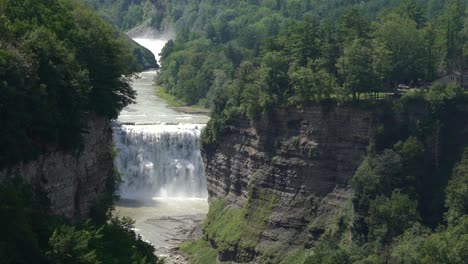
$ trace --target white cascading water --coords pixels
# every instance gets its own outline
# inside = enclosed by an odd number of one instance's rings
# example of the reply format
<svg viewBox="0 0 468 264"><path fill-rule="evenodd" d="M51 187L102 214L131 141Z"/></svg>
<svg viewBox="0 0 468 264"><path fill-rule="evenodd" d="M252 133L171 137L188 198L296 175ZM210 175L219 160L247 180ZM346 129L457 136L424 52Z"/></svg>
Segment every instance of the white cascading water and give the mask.
<svg viewBox="0 0 468 264"><path fill-rule="evenodd" d="M122 198L139 200L157 198L207 198L204 169L199 148L199 139L202 128L206 125L194 124L162 125L123 125L114 127L114 143L118 150L118 154L115 160L115 165L123 177L123 182L120 186L119 194Z"/></svg>

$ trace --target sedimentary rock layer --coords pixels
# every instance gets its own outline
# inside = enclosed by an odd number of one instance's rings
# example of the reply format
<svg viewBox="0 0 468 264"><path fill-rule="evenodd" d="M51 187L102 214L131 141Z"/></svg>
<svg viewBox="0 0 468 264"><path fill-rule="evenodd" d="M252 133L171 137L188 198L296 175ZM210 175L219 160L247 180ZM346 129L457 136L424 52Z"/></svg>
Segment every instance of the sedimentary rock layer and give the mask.
<svg viewBox="0 0 468 264"><path fill-rule="evenodd" d="M304 245L311 242L323 233L322 228L328 220L347 205L352 194L348 186L348 181L359 165L373 136L373 120L371 112L349 107L334 107L312 106L299 110L294 108L275 111L259 121L250 121L241 118L233 120L230 130L221 136L216 147L202 149L210 201L225 199L231 208L242 208L248 202L250 211L255 210L256 199L266 193L274 197L275 202L255 250L257 251L276 245L280 248ZM236 254L231 252L228 256L217 256L222 260L236 260Z"/></svg>

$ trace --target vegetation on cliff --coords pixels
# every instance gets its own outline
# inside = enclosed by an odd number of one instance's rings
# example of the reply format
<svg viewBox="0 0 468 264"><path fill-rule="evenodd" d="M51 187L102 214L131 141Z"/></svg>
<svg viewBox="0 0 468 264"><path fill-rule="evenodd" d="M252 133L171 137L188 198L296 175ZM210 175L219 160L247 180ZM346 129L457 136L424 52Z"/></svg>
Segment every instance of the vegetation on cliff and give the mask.
<svg viewBox="0 0 468 264"><path fill-rule="evenodd" d="M2 92L0 97L1 133L0 167L33 158L47 150L57 148L70 150L79 148L82 138L82 133L86 132L87 115L91 112L113 119L121 109L133 101L135 94L128 83L129 78L136 68L135 59L116 31L90 10L74 1L57 0L45 1L0 0L0 88Z"/></svg>
<svg viewBox="0 0 468 264"><path fill-rule="evenodd" d="M44 193L22 182L19 178L0 184L0 198L2 202L0 206L0 255L2 263L87 263L91 264L100 263L148 263L159 264L163 262L154 255L154 248L137 236L133 230L133 221L128 218L113 218L101 219L95 219L80 223L72 223L59 217L51 215L48 206L48 201ZM108 207L101 213L105 214Z"/></svg>
<svg viewBox="0 0 468 264"><path fill-rule="evenodd" d="M246 263L253 260L265 263L462 263L468 245L465 240L467 235L466 222L467 212L465 207L467 174L466 163L468 157L466 128L468 124L468 99L460 87L450 85L446 87L436 86L429 92L411 92L397 100L381 100L365 106L361 102L351 107L372 111L375 134L361 165L346 183L352 191L351 199L343 206L337 201L315 215L308 211L325 202L323 196L305 206L301 219L307 227L301 230L310 236L301 248L284 255L286 238L272 235L277 223L277 214L271 215L267 209L276 206L272 193L264 197L258 193L265 193L272 188L266 181L261 184L249 184L249 188L256 188L256 192L249 192L243 208L238 210L236 202L227 202L223 199L213 202L203 228L205 233L200 240L184 244L182 248L196 263L215 263L214 256L219 260L234 260ZM306 177L318 178L322 176L288 166L282 172L288 181L298 180L288 174L304 173ZM204 152L215 153L225 148L218 146L204 146ZM228 137L235 137L227 127L226 134L220 138L225 145ZM250 143L235 141L240 145L246 144L250 148L257 146ZM254 130L261 121L256 120L252 124ZM256 166L269 166L260 162ZM262 201L273 201L270 205ZM291 228L298 228L294 222ZM326 105L326 107L343 107ZM251 207L256 202L258 206ZM276 163L274 157L271 162Z"/></svg>
<svg viewBox="0 0 468 264"><path fill-rule="evenodd" d="M347 225L342 225L342 233L324 240L332 243L337 250L347 252L349 259L348 263L359 261L381 263L388 261L399 263L461 263L468 245L462 238L467 235L466 224L467 212L455 197L462 197L467 194L462 179L468 179L465 166L467 157L466 147L468 142L464 130L467 124L467 99L462 90L453 86L444 87L436 86L427 94L410 94L394 103L393 114L385 116L379 126L375 145L371 146L368 154L350 182L354 195L352 200L353 212L348 216ZM410 109L415 106L425 110L416 116ZM345 237L351 235L353 239L351 244L343 242ZM454 230L461 232L455 235Z"/></svg>

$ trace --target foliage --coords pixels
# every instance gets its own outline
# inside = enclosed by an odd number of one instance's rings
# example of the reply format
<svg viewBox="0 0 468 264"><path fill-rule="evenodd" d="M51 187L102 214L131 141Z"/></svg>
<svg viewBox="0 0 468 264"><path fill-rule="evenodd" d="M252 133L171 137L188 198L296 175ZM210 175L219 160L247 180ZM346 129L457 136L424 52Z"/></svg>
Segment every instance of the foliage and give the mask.
<svg viewBox="0 0 468 264"><path fill-rule="evenodd" d="M135 94L128 82L128 78L136 68L133 57L114 29L87 8L74 1L63 0L43 1L2 0L0 12L2 31L0 38L0 114L3 124L0 129L2 136L0 143L3 147L0 153L0 163L2 167L33 158L50 149L61 149L74 150L79 149L82 141L82 134L86 132L88 114L92 112L111 118L115 117L122 108L133 101Z"/></svg>
<svg viewBox="0 0 468 264"><path fill-rule="evenodd" d="M419 216L417 210L417 202L411 201L407 195L396 192L394 192L390 198L382 196L378 196L371 202L369 210L369 220L368 225L370 228L369 233L371 240L378 240L382 239L384 240L401 234L409 227L419 220Z"/></svg>
<svg viewBox="0 0 468 264"><path fill-rule="evenodd" d="M30 186L26 185L16 177L12 182L7 182L0 185L0 199L3 203L0 203L0 222L1 226L0 233L0 255L3 263L46 263L46 259L43 253L43 248L47 245L49 236L53 231L54 226L57 222L54 218L46 216L47 203L40 193L35 193Z"/></svg>
<svg viewBox="0 0 468 264"><path fill-rule="evenodd" d="M70 223L65 220L50 214L47 198L38 190L34 190L30 185L24 184L18 177L0 184L0 197L2 201L0 208L0 221L2 225L0 229L0 255L3 263L150 263L159 264L163 262L153 254L154 247L141 240L133 230L133 220L126 218L111 218L101 224L90 221Z"/></svg>
<svg viewBox="0 0 468 264"><path fill-rule="evenodd" d="M346 1L336 3L333 7L325 3L312 1L300 4L293 0L278 1L276 5L266 2L237 1L234 9L232 4L204 0L183 5L159 0L157 12L166 22L170 19L178 31L176 39L170 42L163 53L161 73L157 81L167 92L189 105L203 103L212 108L214 122L205 131L209 142L215 142L215 136L220 134L232 115L242 115L254 119L276 107L307 104L331 99L341 103L362 98L379 100L389 92L395 92L398 84L419 85L435 80L437 76L456 71L461 72L466 71L465 58L459 45L468 38L464 24L460 22L466 20L466 14L454 10L465 10L465 6L461 1L453 0L446 4L435 1L428 3L417 1L395 1L391 4L380 1L371 1L357 5ZM452 20L458 24L447 36L446 19ZM457 58L444 56L448 49L457 54ZM296 5L302 8L301 12L293 11L289 9ZM438 11L432 6L443 6ZM446 45L453 42L454 49ZM446 42L450 36L452 42Z"/></svg>
<svg viewBox="0 0 468 264"><path fill-rule="evenodd" d="M421 263L461 263L466 262L468 245L468 216L464 215L457 224L449 224L446 230L431 235L422 248L422 259Z"/></svg>
<svg viewBox="0 0 468 264"><path fill-rule="evenodd" d="M380 131L387 142L370 148L369 153L356 172L351 182L354 193L353 202L354 213L351 228L355 239L351 246L359 250L351 250L351 257L360 263L365 263L374 257L391 259L392 263L460 263L461 248L466 248L463 236L467 234L461 221L467 215L464 206L465 173L466 153L462 155L467 142L459 125L467 126L466 111L461 105L466 105L466 99L459 87L450 85L446 87L436 85L427 93L411 93L393 103L393 110L387 109L390 113L379 114L387 123L390 116L399 115L399 120L392 120L393 127L382 126L382 130L389 130L388 133ZM443 222L444 208L444 189L445 191L445 207L449 210L445 214L448 225ZM452 236L455 229L461 233L450 239L446 238ZM425 226L434 227L441 225L435 232ZM373 251L364 250L372 244ZM439 151L444 152L445 158L441 157ZM451 246L447 245L449 240L454 242ZM458 120L453 123L451 118ZM458 166L454 163L459 160Z"/></svg>
<svg viewBox="0 0 468 264"><path fill-rule="evenodd" d="M202 226L205 236L197 241L184 244L182 250L190 255L190 260L196 263L211 263L215 258L219 252L235 252L238 260L244 262L252 261L254 249L260 239L260 235L265 228L276 199L275 194L265 190L256 190L250 189L249 198L242 208L230 208L227 204L225 199L220 199L212 203L207 216ZM216 249L211 249L205 240L215 241L216 245ZM254 194L256 199L251 199Z"/></svg>
<svg viewBox="0 0 468 264"><path fill-rule="evenodd" d="M308 257L304 262L304 264L326 264L341 263L346 264L351 263L350 257L348 252L343 249L339 248L339 246L335 244L331 243L324 242L314 247L313 251L313 255Z"/></svg>
<svg viewBox="0 0 468 264"><path fill-rule="evenodd" d="M103 0L85 0L84 2L88 4L99 12L99 14L107 20L120 28L124 30L128 30L134 27L139 25L145 21L151 19L151 16L155 14L155 7L151 1L147 0Z"/></svg>
<svg viewBox="0 0 468 264"><path fill-rule="evenodd" d="M196 264L205 264L216 263L216 260L218 252L217 250L211 247L207 241L201 239L194 241L186 242L182 243L180 247L181 251L189 255L191 263Z"/></svg>
<svg viewBox="0 0 468 264"><path fill-rule="evenodd" d="M465 148L465 150L461 160L456 167L447 187L446 192L446 198L445 203L448 210L446 214L446 218L449 223L453 223L458 221L460 217L468 214L468 149Z"/></svg>
<svg viewBox="0 0 468 264"><path fill-rule="evenodd" d="M175 28L177 35L162 51L162 68L156 83L164 87L165 93L179 99L182 104L191 105L202 104L212 108L214 121L207 128L204 142L216 143L216 136L223 133L232 115L244 115L253 120L276 107L303 105L330 99L343 103L362 98L379 100L389 92L395 92L399 83L414 86L421 85L447 73L466 71L466 45L468 36L466 12L466 2L459 0L433 0L429 1L413 0L383 1L379 0L362 2L348 1L289 0L271 1L254 1L242 0L227 2L210 0L182 1L177 2L165 0L153 2L138 0L120 0L116 2L88 0L94 7L107 14L113 23L122 28L122 19L142 8L146 10L143 20L150 14L153 28L162 31Z"/></svg>
<svg viewBox="0 0 468 264"><path fill-rule="evenodd" d="M233 9L233 3L220 3L209 0L191 2L187 6L159 0L156 12L159 16L172 21L178 31L177 39L170 43L171 48L164 52L162 69L159 81L170 92L188 104L193 104L206 97L215 89L225 89L230 81L244 81L239 76L241 63L248 61L258 62L253 69L258 71L255 77L265 75L265 81L254 79L248 83L259 87L256 92L265 94L266 100L262 101L262 95L258 96L257 103L281 105L289 101L282 99L299 96L306 101L311 99L332 93L357 95L361 93L375 93L390 85L394 87L400 83L415 84L421 80L432 81L437 70L446 66L445 60L457 61L457 67L446 68L446 71L462 71L465 66L460 61L463 53L459 42L466 39L462 22L466 15L456 10L464 10L464 3L455 0L443 6L443 13L433 12L429 15L423 10L430 10L435 3L426 3L411 1L397 1L391 4L374 1L358 5L341 1L332 6L322 2L310 1L301 3L291 0L280 1L275 5L265 1L258 2L238 1ZM446 19L452 19L457 26L450 33L454 40L453 51L461 57L445 59L437 51L445 51L446 34L438 34L441 38L434 38L435 33L444 30ZM315 75L318 80L337 80L328 84L318 83L325 92L309 88ZM240 83L237 88L240 94L246 87ZM215 79L221 73L223 81L215 83ZM313 71L302 68L313 63ZM299 93L289 91L291 83ZM219 57L211 62L209 57ZM262 83L266 86L261 90Z"/></svg>
<svg viewBox="0 0 468 264"><path fill-rule="evenodd" d="M93 239L98 239L100 238L97 233L90 232L86 230L75 230L75 227L71 226L60 226L55 230L50 239L49 245L50 243L51 250L46 253L55 262L60 264L71 263L98 263L95 251L89 248L89 241Z"/></svg>
<svg viewBox="0 0 468 264"><path fill-rule="evenodd" d="M405 231L405 233L395 239L395 242L392 248L390 256L392 262L399 263L419 263L421 260L421 250L431 231L417 224L410 228Z"/></svg>

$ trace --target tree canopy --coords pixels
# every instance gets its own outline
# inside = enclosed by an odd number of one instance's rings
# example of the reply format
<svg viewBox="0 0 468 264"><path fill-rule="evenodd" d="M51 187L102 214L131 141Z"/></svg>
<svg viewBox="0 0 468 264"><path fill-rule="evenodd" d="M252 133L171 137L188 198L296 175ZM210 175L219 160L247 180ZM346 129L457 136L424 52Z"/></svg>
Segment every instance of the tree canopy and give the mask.
<svg viewBox="0 0 468 264"><path fill-rule="evenodd" d="M88 8L74 1L60 0L47 1L43 0L0 0L0 115L2 120L0 146L0 167L31 158L50 149L62 148L71 149L79 147L89 114L94 113L114 119L122 108L132 102L135 95L128 82L130 76L137 68L134 57L127 45L122 40L117 31Z"/></svg>

